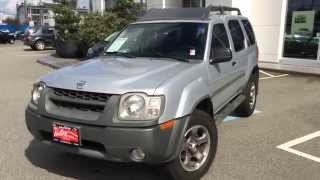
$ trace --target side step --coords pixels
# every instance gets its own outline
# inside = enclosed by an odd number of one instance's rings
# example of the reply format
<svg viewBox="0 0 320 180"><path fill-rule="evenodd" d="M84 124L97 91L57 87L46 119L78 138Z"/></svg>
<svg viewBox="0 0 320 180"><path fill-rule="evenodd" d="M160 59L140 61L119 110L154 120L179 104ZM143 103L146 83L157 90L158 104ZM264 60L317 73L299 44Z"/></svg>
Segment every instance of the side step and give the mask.
<svg viewBox="0 0 320 180"><path fill-rule="evenodd" d="M234 112L237 108L245 99L246 98L245 95L240 95L238 96L233 100L229 103L214 116L216 124L218 125L222 123L225 118Z"/></svg>

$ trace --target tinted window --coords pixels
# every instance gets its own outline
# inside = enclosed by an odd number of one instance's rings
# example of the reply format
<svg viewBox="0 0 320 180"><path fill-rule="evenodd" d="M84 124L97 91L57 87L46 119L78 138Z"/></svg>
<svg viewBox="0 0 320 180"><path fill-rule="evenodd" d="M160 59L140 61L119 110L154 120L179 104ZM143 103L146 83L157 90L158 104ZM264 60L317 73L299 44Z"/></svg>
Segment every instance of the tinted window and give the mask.
<svg viewBox="0 0 320 180"><path fill-rule="evenodd" d="M256 43L255 38L254 32L252 27L249 21L247 20L242 20L242 22L244 26L245 30L247 34L251 45L255 44Z"/></svg>
<svg viewBox="0 0 320 180"><path fill-rule="evenodd" d="M231 34L234 45L235 51L238 51L236 52L243 50L245 47L245 38L240 25L238 21L236 20L230 20L228 24Z"/></svg>
<svg viewBox="0 0 320 180"><path fill-rule="evenodd" d="M229 40L228 37L224 24L218 24L213 27L212 41L211 48L212 49L221 49L230 48Z"/></svg>

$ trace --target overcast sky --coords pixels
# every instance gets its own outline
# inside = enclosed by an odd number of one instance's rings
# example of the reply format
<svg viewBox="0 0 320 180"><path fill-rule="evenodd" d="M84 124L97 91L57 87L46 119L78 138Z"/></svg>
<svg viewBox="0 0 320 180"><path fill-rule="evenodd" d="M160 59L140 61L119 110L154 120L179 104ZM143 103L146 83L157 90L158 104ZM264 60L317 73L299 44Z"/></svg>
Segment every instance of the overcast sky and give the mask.
<svg viewBox="0 0 320 180"><path fill-rule="evenodd" d="M16 10L16 3L22 1L20 0L0 0L0 12L3 12L11 14L15 14Z"/></svg>

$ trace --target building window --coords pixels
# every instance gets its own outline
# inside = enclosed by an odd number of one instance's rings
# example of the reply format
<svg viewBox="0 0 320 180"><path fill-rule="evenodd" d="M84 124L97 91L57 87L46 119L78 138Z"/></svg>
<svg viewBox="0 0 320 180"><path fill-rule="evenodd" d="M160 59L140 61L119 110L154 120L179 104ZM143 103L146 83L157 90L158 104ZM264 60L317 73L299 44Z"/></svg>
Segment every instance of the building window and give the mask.
<svg viewBox="0 0 320 180"><path fill-rule="evenodd" d="M288 0L288 8L287 12L285 28L284 48L283 57L293 58L315 60L319 60L320 54L319 55L320 25L320 0L303 0L305 1L297 0Z"/></svg>
<svg viewBox="0 0 320 180"><path fill-rule="evenodd" d="M40 9L31 9L31 13L34 14L40 14Z"/></svg>
<svg viewBox="0 0 320 180"><path fill-rule="evenodd" d="M194 7L192 8L201 7L206 7L206 1L204 0L183 0L183 7L188 8Z"/></svg>

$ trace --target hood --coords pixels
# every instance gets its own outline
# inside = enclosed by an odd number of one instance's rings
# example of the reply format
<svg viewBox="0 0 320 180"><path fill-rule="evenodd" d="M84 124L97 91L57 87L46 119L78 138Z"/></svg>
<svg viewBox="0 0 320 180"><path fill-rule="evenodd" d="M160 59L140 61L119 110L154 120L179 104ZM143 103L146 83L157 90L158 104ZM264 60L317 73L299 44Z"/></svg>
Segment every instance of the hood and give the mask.
<svg viewBox="0 0 320 180"><path fill-rule="evenodd" d="M48 87L53 87L67 89L114 94L122 94L130 92L143 92L152 95L157 87L174 76L175 74L192 67L192 64L188 63L173 61L162 59L138 58L125 58L107 57L105 58L99 58L87 61L87 62L76 65L63 68L41 78L40 80L46 83ZM81 89L77 89L77 83L86 81L86 85Z"/></svg>

